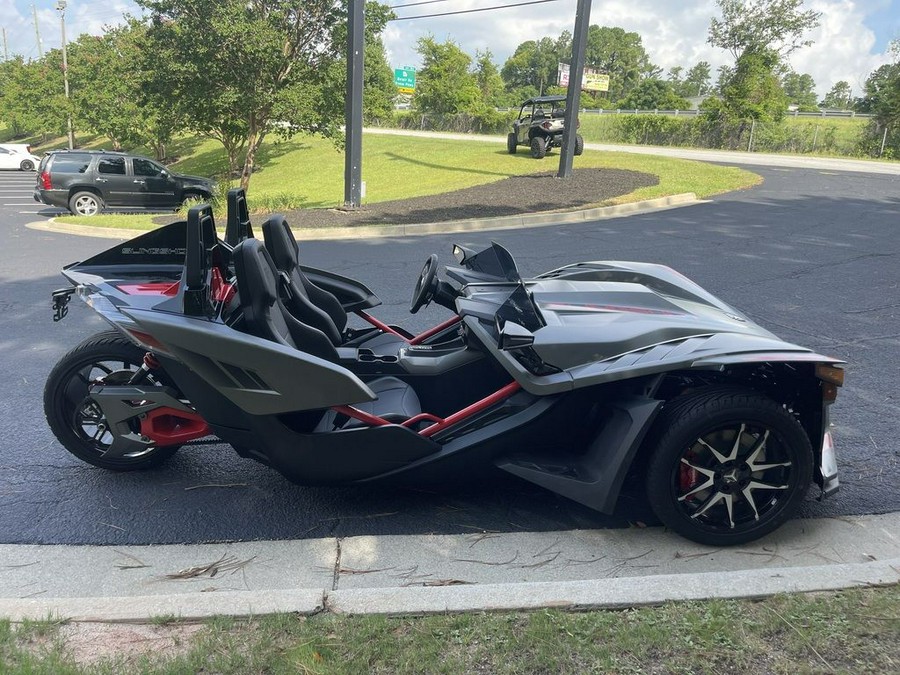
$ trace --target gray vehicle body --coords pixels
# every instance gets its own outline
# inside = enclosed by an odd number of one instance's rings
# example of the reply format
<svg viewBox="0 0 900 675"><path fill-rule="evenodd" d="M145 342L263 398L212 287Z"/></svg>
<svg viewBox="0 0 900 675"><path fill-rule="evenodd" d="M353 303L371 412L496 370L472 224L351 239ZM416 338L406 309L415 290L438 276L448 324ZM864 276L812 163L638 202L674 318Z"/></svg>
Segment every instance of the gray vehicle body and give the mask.
<svg viewBox="0 0 900 675"><path fill-rule="evenodd" d="M237 310L210 300L211 266L225 275L232 243L216 241L211 224L199 250L217 253L201 264L192 252L190 219L139 237L63 270L83 300L131 339L155 354L179 390L178 400L201 415L215 435L232 444L239 453L270 465L293 481L306 484L441 480L454 473L465 476L479 469L498 468L601 511L612 511L625 477L643 452L644 443L666 401L698 388L732 384L759 391L794 412L808 437L814 454L815 480L826 495L837 490L837 471L824 453L829 408L816 367L838 365L838 360L782 340L680 274L659 264L611 261L584 262L552 270L531 279L522 279L510 254L497 243L478 253L455 247L460 265L446 267L444 281L433 281L432 299L457 313L458 320L421 340L410 336L391 341L347 342L330 361L303 349L263 339L242 328ZM422 410L441 422L426 430L383 419L354 426L321 426L330 409L354 413L351 407L378 399L373 384L387 375L417 391ZM312 281L334 294L351 313L380 304L368 288L353 279L305 267ZM135 399L134 389L106 386L91 391L107 415L121 415L121 402ZM171 391L158 405L171 407ZM148 404L150 393L140 392L141 404Z"/></svg>

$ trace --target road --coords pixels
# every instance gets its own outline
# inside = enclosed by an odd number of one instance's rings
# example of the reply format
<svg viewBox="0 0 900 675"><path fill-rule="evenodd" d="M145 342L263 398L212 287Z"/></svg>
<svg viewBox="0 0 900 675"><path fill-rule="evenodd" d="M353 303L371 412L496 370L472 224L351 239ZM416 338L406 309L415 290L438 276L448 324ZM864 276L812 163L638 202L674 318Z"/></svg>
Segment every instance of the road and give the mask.
<svg viewBox="0 0 900 675"><path fill-rule="evenodd" d="M452 241L478 247L495 236L511 250L526 275L584 259L618 259L660 262L674 267L784 338L847 360L847 381L834 413L843 489L833 500L805 504L805 517L900 511L900 447L896 442L900 412L896 391L900 342L899 177L802 169L762 168L765 184L690 207L593 223L510 232L301 244L304 261L362 279L385 301L377 316L418 330L444 318L443 310L430 308L411 318L406 307L423 260L434 251L448 262ZM622 499L616 517L606 517L511 478L493 484L441 489L307 488L290 485L277 474L217 444L184 450L162 469L136 474L112 474L80 463L61 448L46 428L40 404L45 375L66 350L104 324L76 301L67 320L52 324L48 292L65 284L57 271L63 264L89 256L112 242L30 230L24 224L50 214L29 201L33 176L5 172L0 175L0 218L7 238L0 270L0 322L2 414L0 425L0 543L143 544L361 535L569 529L617 526L650 519L639 493Z"/></svg>

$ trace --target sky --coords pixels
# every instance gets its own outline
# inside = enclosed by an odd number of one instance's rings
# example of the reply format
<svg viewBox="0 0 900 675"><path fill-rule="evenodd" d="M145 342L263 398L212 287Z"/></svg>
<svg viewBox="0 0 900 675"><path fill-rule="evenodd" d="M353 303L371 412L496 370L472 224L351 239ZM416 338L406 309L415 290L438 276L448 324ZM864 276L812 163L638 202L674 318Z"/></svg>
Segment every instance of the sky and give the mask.
<svg viewBox="0 0 900 675"><path fill-rule="evenodd" d="M890 60L887 51L890 41L900 37L900 0L806 0L805 7L822 13L820 26L808 35L816 43L795 53L790 60L794 71L813 75L819 95L824 95L837 80L848 81L855 94L861 93L866 78L873 69ZM557 0L548 3L452 16L392 22L383 35L392 66L419 66L415 45L419 37L431 35L440 41L451 39L472 56L476 51L490 49L500 67L522 41L548 36L556 38L563 30L573 31L577 0ZM717 13L714 0L593 0L591 23L624 28L639 33L652 62L666 70L679 64L686 69L702 59L716 67L732 62L729 54L705 43L710 18ZM0 0L0 28L5 28L9 53L35 58L38 52L31 7L36 9L43 49L60 46L60 21L55 0ZM104 25L121 22L124 12L139 12L131 0L68 0L66 11L66 27L68 40L83 32L100 33ZM402 17L512 4L523 0L440 0L417 6L398 7L423 0L385 0Z"/></svg>

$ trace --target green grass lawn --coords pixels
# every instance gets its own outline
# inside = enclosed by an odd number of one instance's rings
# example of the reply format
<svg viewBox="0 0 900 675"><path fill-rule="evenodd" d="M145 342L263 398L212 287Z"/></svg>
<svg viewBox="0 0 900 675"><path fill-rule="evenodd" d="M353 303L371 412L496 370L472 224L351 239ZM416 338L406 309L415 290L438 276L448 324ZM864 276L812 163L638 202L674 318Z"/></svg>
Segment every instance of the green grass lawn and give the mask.
<svg viewBox="0 0 900 675"><path fill-rule="evenodd" d="M517 155L509 155L503 145L469 141L374 135L363 136L363 179L366 183L366 203L404 199L461 189L517 175L541 172L555 172L558 167L558 154L554 152L542 161L533 160L524 148ZM300 208L330 208L342 204L344 157L331 142L321 138L307 137L296 140L267 142L260 151L260 169L253 174L248 192L249 206L253 212L262 213ZM658 175L660 183L614 199L609 203L621 203L692 191L702 198L756 184L762 180L755 174L741 169L670 158L587 151L576 159L573 166L627 169ZM171 166L176 172L207 176L219 174L225 170L225 156L219 145L213 141L186 139L173 148L173 153L181 159ZM104 227L151 229L154 216L110 214L87 218L59 217L58 221Z"/></svg>
<svg viewBox="0 0 900 675"><path fill-rule="evenodd" d="M833 593L782 596L756 601L722 601L671 603L660 607L569 613L555 610L406 617L320 615L308 617L285 614L249 619L214 618L199 629L183 626L168 616L149 623L142 639L124 626L100 639L95 626L66 626L51 622L29 622L15 626L0 620L0 672L16 675L45 673L59 675L118 673L161 674L211 673L243 675L247 673L510 673L791 673L897 673L900 662L900 586ZM92 639L97 647L90 650L99 661L77 662L71 648Z"/></svg>

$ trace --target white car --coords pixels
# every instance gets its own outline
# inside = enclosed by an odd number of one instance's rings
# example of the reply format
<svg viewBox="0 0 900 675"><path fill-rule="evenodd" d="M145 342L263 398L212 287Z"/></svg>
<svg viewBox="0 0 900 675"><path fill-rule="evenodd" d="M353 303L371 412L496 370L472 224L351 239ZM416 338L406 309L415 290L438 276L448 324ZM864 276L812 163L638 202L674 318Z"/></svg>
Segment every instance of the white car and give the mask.
<svg viewBox="0 0 900 675"><path fill-rule="evenodd" d="M19 144L0 144L0 169L12 169L26 171L31 171L36 170L40 162L40 158L30 153L30 146Z"/></svg>

